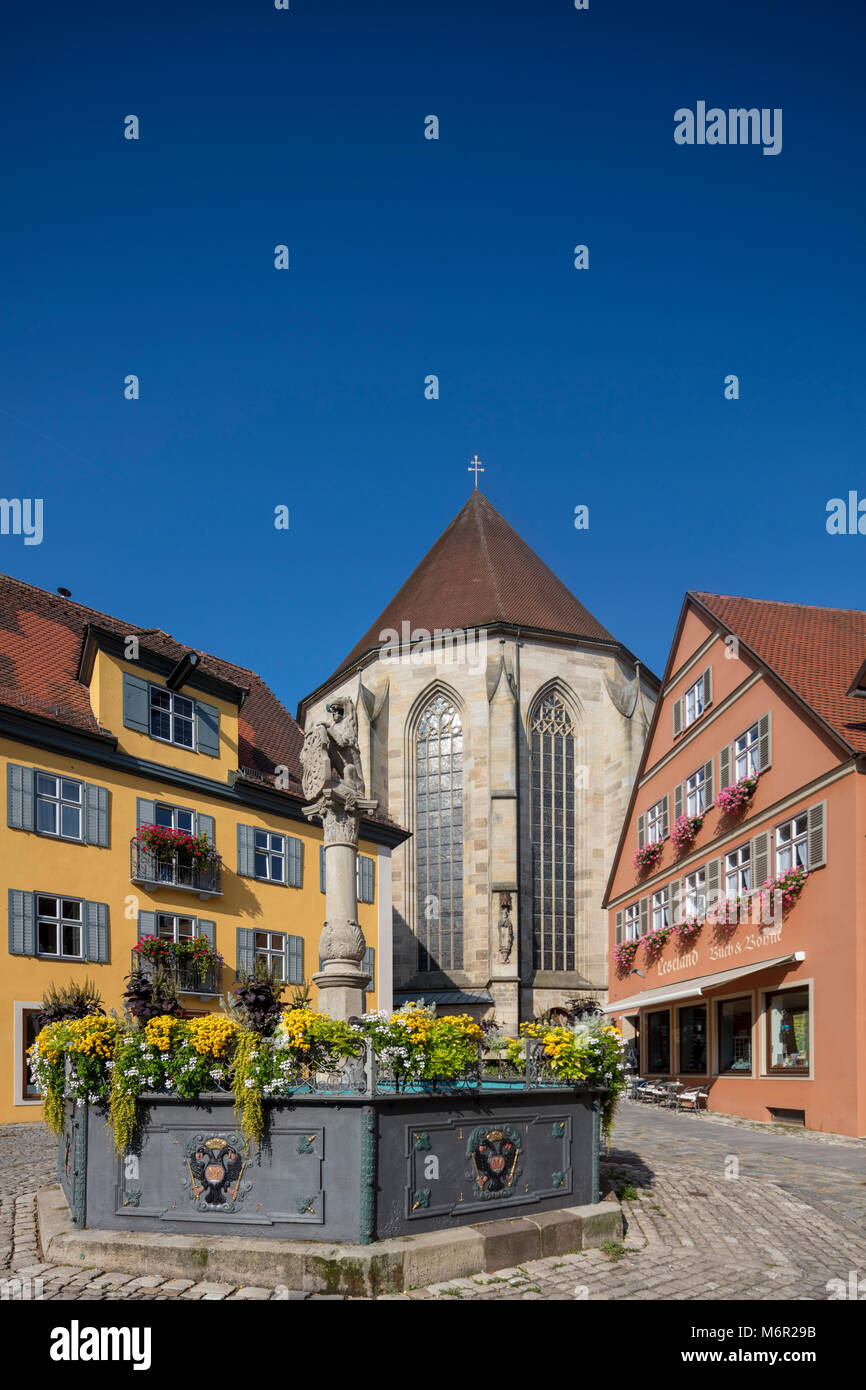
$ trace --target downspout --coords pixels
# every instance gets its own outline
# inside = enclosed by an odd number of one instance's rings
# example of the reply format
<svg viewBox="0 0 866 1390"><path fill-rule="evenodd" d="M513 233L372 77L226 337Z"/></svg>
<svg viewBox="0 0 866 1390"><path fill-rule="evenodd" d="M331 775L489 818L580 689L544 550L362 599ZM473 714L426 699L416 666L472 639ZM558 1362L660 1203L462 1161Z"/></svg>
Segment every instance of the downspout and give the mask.
<svg viewBox="0 0 866 1390"><path fill-rule="evenodd" d="M516 710L516 823L517 835L516 856L518 939L518 1022L520 1013L520 998L519 994L522 972L522 963L520 947L520 939L523 933L522 902L522 876L521 869L522 861L521 784L522 761L521 757L522 739L520 696L520 627L517 631L515 658Z"/></svg>

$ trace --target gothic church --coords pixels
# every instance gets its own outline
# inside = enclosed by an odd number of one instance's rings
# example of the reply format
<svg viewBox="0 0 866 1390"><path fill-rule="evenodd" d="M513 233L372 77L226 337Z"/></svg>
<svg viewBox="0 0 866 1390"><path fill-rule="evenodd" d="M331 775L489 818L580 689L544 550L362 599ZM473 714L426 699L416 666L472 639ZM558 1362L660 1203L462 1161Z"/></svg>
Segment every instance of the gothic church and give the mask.
<svg viewBox="0 0 866 1390"><path fill-rule="evenodd" d="M365 787L390 817L412 832L393 858L393 1002L423 997L445 1010L492 1016L510 1032L539 1012L578 996L607 997L607 924L600 905L660 683L573 596L476 487L468 501L330 679L299 703L298 721L308 730L338 694L356 702ZM385 943L380 933L380 970Z"/></svg>

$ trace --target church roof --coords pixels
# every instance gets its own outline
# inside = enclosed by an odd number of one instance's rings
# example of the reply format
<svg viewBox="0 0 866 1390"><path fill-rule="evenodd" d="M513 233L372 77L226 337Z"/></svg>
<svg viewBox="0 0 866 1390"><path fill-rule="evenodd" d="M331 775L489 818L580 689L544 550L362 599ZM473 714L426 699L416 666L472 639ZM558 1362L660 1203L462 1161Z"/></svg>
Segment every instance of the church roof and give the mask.
<svg viewBox="0 0 866 1390"><path fill-rule="evenodd" d="M866 654L866 611L820 607L790 602L763 600L690 591L690 596L705 608L783 680L853 750L866 753L866 712L863 695L851 693L858 687Z"/></svg>
<svg viewBox="0 0 866 1390"><path fill-rule="evenodd" d="M392 628L401 636L403 623L432 632L437 628L474 629L499 623L617 645L616 639L589 612L524 541L479 489L474 489L464 506L409 576L401 588L334 673L329 682L382 643L381 632Z"/></svg>

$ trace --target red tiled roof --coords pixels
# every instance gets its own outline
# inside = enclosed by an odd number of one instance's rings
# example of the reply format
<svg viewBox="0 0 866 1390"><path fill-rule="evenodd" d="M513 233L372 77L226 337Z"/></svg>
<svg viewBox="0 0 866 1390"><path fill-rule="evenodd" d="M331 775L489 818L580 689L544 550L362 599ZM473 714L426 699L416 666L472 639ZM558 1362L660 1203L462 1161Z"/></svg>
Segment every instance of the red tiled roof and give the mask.
<svg viewBox="0 0 866 1390"><path fill-rule="evenodd" d="M614 644L613 636L591 615L477 488L370 628L335 671L334 677L381 643L380 633L389 628L401 634L403 621L432 632L437 628L470 629L500 622Z"/></svg>
<svg viewBox="0 0 866 1390"><path fill-rule="evenodd" d="M23 708L56 722L96 731L98 727L90 703L88 686L77 679L86 628L92 624L118 636L137 635L143 649L178 661L190 649L159 629L144 629L7 576L0 576L0 705ZM249 691L239 715L239 764L267 778L277 764L288 767L293 790L300 791L300 752L304 737L294 718L255 672L200 651L199 670Z"/></svg>
<svg viewBox="0 0 866 1390"><path fill-rule="evenodd" d="M846 694L866 657L866 612L694 592L690 593L787 683L793 691L858 752L866 752L866 698Z"/></svg>

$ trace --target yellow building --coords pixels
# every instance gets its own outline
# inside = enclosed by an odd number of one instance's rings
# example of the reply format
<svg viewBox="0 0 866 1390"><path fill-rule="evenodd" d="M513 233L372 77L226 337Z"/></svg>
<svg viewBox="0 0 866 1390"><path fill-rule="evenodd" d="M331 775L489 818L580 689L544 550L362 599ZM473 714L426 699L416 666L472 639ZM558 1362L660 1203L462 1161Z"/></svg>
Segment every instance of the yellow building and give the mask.
<svg viewBox="0 0 866 1390"><path fill-rule="evenodd" d="M36 1120L40 1104L28 1076L25 1056L46 987L92 978L108 1007L118 1008L139 938L152 935L176 942L203 936L223 958L201 974L176 966L177 994L187 1014L219 1009L219 998L260 955L279 967L288 986L310 980L318 968L317 943L324 914L322 828L303 818L299 755L304 737L294 720L256 673L182 646L161 631L140 629L8 577L0 577L0 781L7 805L0 819L0 900L8 904L8 933L0 983L0 1122ZM366 1007L391 1007L391 851L406 835L383 815L362 822L358 859L359 919L369 946L365 966L372 976ZM141 827L154 825L207 838L211 857L197 867L153 853L139 837Z"/></svg>

